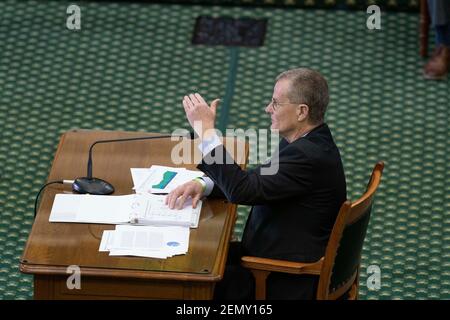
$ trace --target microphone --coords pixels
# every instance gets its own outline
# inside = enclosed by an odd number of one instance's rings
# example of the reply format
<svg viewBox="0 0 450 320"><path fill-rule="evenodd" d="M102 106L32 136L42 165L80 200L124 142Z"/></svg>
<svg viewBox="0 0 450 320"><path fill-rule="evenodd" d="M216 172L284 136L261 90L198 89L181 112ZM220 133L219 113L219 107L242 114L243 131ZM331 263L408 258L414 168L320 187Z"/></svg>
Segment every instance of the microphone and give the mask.
<svg viewBox="0 0 450 320"><path fill-rule="evenodd" d="M122 142L142 140L146 140L159 139L167 138L176 137L176 135L161 135L157 136L149 136L143 137L127 138L107 140L100 140L96 141L90 146L87 167L87 176L77 178L72 185L72 190L77 193L84 194L101 195L105 195L112 194L115 190L112 184L102 179L96 178L92 176L92 155L93 147L98 144L105 143ZM189 132L188 138L193 139L194 135L194 132ZM187 137L184 135L180 135L179 137Z"/></svg>

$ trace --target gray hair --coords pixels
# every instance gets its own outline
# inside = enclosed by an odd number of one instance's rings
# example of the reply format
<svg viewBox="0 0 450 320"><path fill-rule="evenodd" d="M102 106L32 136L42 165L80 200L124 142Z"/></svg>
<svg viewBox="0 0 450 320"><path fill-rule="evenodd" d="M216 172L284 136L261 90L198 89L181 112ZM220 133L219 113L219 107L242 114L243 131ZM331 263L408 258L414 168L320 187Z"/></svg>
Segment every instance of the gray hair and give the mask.
<svg viewBox="0 0 450 320"><path fill-rule="evenodd" d="M290 82L287 96L291 103L303 103L309 106L309 119L312 124L317 124L323 122L328 103L329 103L329 94L327 81L320 73L314 70L306 68L298 68L285 71L278 75L275 82L286 79Z"/></svg>

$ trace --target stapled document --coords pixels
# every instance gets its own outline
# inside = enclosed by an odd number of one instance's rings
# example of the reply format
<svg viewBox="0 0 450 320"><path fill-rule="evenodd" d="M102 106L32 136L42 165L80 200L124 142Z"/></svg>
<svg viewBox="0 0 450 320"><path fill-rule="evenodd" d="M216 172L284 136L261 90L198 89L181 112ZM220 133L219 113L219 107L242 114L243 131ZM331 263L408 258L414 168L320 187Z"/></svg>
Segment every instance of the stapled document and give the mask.
<svg viewBox="0 0 450 320"><path fill-rule="evenodd" d="M103 234L100 246L99 251L104 252L109 252L109 256L136 256L165 259L166 258L187 253L189 242L189 227L179 227L175 226L169 227L138 226L122 225L118 225L115 230L105 230Z"/></svg>

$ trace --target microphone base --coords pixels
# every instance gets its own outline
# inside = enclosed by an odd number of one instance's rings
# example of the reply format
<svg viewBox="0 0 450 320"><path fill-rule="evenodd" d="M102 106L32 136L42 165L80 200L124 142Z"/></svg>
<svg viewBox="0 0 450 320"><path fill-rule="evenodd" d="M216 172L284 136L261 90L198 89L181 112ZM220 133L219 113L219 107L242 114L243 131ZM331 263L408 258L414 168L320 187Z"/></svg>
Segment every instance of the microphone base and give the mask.
<svg viewBox="0 0 450 320"><path fill-rule="evenodd" d="M81 177L76 179L72 185L72 190L77 193L83 194L102 195L106 195L114 193L114 187L109 183L104 180L96 178Z"/></svg>

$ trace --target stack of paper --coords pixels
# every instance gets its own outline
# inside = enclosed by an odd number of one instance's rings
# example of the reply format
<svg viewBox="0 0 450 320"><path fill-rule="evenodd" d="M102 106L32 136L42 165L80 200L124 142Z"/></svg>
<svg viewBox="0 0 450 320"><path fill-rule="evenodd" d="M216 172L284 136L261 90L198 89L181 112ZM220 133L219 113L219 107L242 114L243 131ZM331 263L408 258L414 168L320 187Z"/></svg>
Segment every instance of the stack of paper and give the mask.
<svg viewBox="0 0 450 320"><path fill-rule="evenodd" d="M198 227L199 220L202 204L201 200L195 209L192 208L192 199L188 200L182 209L170 209L165 203L165 195L141 194L135 194L118 196L85 195L75 194L56 194L49 220L51 222L103 223L108 224L122 224L127 223L144 225L163 226L169 226L174 225L179 226Z"/></svg>
<svg viewBox="0 0 450 320"><path fill-rule="evenodd" d="M73 194L57 194L54 201L49 220L51 222L123 224L117 225L115 230L109 231L104 231L99 250L108 252L112 256L138 256L164 259L176 255L184 254L188 251L190 227L197 229L202 205L200 200L195 210L192 206L192 199L188 199L181 210L169 208L165 203L165 195L181 185L197 177L203 176L203 172L184 169L154 165L149 168L132 168L131 172L136 194L117 196L87 195Z"/></svg>
<svg viewBox="0 0 450 320"><path fill-rule="evenodd" d="M138 193L154 193L165 194L169 193L177 187L197 177L200 177L204 175L201 171L188 170L184 168L180 168L152 165L149 169L133 168L130 169L134 185L134 190Z"/></svg>
<svg viewBox="0 0 450 320"><path fill-rule="evenodd" d="M109 252L109 256L136 256L165 259L166 258L187 253L189 241L189 227L164 227L142 226L117 225L115 230L106 230L103 234L100 246L99 251L104 252Z"/></svg>

